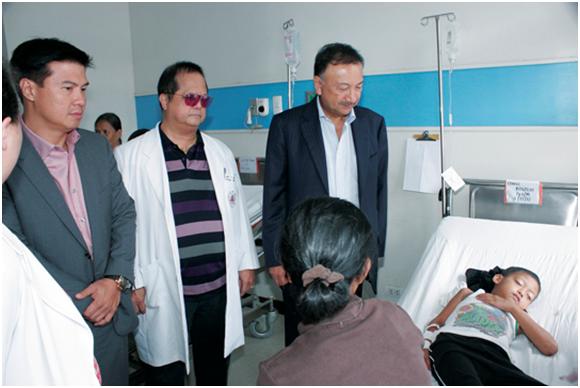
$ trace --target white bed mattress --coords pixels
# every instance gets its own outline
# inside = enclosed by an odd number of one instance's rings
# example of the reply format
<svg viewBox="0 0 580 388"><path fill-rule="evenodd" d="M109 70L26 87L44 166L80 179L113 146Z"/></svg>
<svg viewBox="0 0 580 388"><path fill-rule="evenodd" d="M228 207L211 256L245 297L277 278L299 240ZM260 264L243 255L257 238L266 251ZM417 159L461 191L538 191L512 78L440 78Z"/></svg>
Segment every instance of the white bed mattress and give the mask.
<svg viewBox="0 0 580 388"><path fill-rule="evenodd" d="M521 334L512 345L512 356L515 364L528 374L549 385L577 385L578 355L578 336L577 313L578 306L577 259L578 229L573 227L452 217L447 217L442 222L428 244L421 260L402 296L399 303L409 314L416 324L421 329L442 310L451 294L465 279L464 273L467 268L490 269L497 265L503 268L514 266L525 267L537 273L542 283L542 290L538 298L528 309L530 315L556 338L560 351L553 357L544 356Z"/></svg>
<svg viewBox="0 0 580 388"><path fill-rule="evenodd" d="M252 226L253 227L262 220L262 216L263 186L257 185L243 185L244 197L246 204L249 219Z"/></svg>

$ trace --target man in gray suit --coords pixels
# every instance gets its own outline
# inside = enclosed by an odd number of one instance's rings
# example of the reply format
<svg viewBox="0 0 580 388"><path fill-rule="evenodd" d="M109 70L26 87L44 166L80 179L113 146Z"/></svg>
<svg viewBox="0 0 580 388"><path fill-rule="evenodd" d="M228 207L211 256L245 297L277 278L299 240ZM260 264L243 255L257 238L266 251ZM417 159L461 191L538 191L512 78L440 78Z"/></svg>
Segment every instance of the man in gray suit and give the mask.
<svg viewBox="0 0 580 388"><path fill-rule="evenodd" d="M89 84L86 75L86 68L91 65L91 58L78 48L57 39L33 39L23 43L14 50L11 61L24 111L21 120L24 135L21 154L13 173L3 186L3 221L32 251L49 272L69 295L91 328L94 338L95 357L100 367L104 385L128 385L128 335L138 324L129 296L134 274L135 238L135 211L133 202L124 188L110 145L102 136L78 128L86 107L86 90Z"/></svg>

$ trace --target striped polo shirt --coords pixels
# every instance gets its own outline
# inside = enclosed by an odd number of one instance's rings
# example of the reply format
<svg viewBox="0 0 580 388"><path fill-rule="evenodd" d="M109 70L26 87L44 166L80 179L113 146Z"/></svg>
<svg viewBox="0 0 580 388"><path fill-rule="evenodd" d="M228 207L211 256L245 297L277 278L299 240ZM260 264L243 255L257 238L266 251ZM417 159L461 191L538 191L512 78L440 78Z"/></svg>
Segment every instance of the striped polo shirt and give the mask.
<svg viewBox="0 0 580 388"><path fill-rule="evenodd" d="M196 143L185 153L160 130L160 135L168 174L172 205L179 251L182 282L184 295L198 295L225 290L226 278L225 247L222 218L215 193L201 135L198 130Z"/></svg>

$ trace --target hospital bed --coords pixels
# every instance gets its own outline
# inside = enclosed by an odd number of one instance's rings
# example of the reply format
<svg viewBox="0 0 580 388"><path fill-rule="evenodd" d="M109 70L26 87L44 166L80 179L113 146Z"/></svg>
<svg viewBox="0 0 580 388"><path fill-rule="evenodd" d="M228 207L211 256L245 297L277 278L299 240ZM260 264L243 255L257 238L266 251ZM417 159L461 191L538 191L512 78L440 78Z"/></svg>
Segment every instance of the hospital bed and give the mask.
<svg viewBox="0 0 580 388"><path fill-rule="evenodd" d="M272 324L277 317L277 313L274 306L275 292L276 288L265 271L264 255L261 242L262 222L263 180L263 176L265 159L260 157L256 159L256 171L252 173L247 173L240 170L240 176L243 186L244 196L249 218L253 233L257 251L260 267L257 271L256 284L251 292L242 298L244 321L244 325L250 335L256 338L265 338L272 335Z"/></svg>
<svg viewBox="0 0 580 388"><path fill-rule="evenodd" d="M271 336L272 332L272 324L277 317L273 297L260 296L255 289L253 291L242 298L242 304L244 308L243 314L244 320L244 327L248 328L249 334L256 338L265 338ZM259 274L264 272L264 255L261 242L262 220L262 206L263 186L257 185L243 185L244 195L249 218L256 244L256 248L260 267L256 272Z"/></svg>
<svg viewBox="0 0 580 388"><path fill-rule="evenodd" d="M436 316L465 281L464 273L467 268L490 269L497 265L501 267L518 266L526 267L538 274L542 283L542 290L537 299L528 309L529 314L555 337L559 346L559 352L553 357L544 356L523 336L519 336L512 344L512 358L515 364L528 374L549 385L577 385L578 359L578 327L577 320L578 300L577 247L578 241L577 216L578 212L577 195L577 185L555 185L544 190L544 204L551 203L547 196L554 196L554 201L562 201L555 211L542 215L542 211L536 207L520 207L519 211L507 208L497 191L498 181L484 181L468 180L470 184L470 214L470 218L450 216L442 220L437 230L431 238L417 267L399 301L400 306L405 309L419 328L423 329L428 322Z"/></svg>

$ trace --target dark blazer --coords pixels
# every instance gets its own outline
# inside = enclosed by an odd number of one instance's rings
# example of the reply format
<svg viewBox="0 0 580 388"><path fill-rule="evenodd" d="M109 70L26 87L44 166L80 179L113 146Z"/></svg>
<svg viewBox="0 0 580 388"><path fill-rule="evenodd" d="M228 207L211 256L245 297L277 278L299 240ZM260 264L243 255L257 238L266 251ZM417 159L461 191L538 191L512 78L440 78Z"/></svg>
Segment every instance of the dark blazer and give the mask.
<svg viewBox="0 0 580 388"><path fill-rule="evenodd" d="M105 275L122 275L133 281L134 275L135 240L135 210L133 202L125 189L110 146L102 136L79 128L80 139L75 146L75 154L83 186L83 192L92 234L93 250L92 258L59 189L39 155L25 135L19 160L12 174L3 186L2 220L31 250L48 271L71 298L81 313L93 302L91 296L79 301L74 295ZM112 323L116 334L123 336L134 330L138 323L129 295L124 293ZM87 322L95 337L95 348L99 346L98 340L104 331Z"/></svg>
<svg viewBox="0 0 580 388"><path fill-rule="evenodd" d="M281 113L273 117L269 132L267 144L264 184L263 213L263 242L267 267L281 265L277 247L281 229L290 211L304 200L329 195L327 171L325 153L316 98L309 103ZM386 234L387 206L387 181L388 151L386 127L383 117L366 108L354 107L356 118L351 125L357 161L359 200L360 208L368 219L377 238L378 252L372 259L373 266L368 278L376 293L377 257L384 254Z"/></svg>

